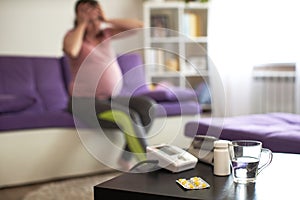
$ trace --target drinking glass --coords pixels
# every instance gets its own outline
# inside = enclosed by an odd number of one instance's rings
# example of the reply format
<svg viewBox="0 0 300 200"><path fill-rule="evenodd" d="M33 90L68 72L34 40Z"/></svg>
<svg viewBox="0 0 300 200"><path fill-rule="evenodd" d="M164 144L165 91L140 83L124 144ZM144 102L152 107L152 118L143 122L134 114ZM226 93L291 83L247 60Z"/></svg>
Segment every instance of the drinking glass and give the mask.
<svg viewBox="0 0 300 200"><path fill-rule="evenodd" d="M262 143L260 141L248 140L236 140L229 143L229 152L231 163L232 171L234 182L239 183L246 183L255 182L258 174L266 167L272 162L273 155L271 150L262 147ZM268 158L264 163L260 163L260 160L262 152L268 154Z"/></svg>

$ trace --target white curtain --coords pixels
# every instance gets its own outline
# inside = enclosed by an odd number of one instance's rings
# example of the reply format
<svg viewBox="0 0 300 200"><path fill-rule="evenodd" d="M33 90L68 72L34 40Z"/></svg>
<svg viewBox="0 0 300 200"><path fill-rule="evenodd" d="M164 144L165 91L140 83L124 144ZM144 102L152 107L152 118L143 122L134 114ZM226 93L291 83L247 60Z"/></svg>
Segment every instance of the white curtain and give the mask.
<svg viewBox="0 0 300 200"><path fill-rule="evenodd" d="M223 84L225 96L215 98L213 101L217 108L219 103L224 103L226 108L225 115L230 116L253 113L253 91L252 68L256 65L267 63L299 62L300 52L300 14L298 0L211 0L211 7L209 15L208 41L209 47L209 56L221 78ZM300 106L298 105L294 108L299 112ZM300 96L297 92L296 97Z"/></svg>

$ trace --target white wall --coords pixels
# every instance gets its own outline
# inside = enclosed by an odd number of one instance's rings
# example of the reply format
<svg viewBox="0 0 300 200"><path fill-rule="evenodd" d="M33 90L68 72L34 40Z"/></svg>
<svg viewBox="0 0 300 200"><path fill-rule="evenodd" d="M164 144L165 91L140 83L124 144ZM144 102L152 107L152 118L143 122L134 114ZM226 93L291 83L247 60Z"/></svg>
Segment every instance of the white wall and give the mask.
<svg viewBox="0 0 300 200"><path fill-rule="evenodd" d="M53 56L58 56L62 55L62 40L65 33L68 30L73 27L74 11L74 5L77 0L0 0L0 25L1 29L0 34L0 54L5 55L30 55ZM142 19L142 0L100 0L108 18L121 18L125 17ZM122 47L127 47L133 44L132 40L127 41L117 42L115 45L117 51L121 50ZM142 39L135 39L136 41L142 44Z"/></svg>
<svg viewBox="0 0 300 200"><path fill-rule="evenodd" d="M227 115L242 115L254 112L253 107L262 108L255 102L261 102L263 106L270 102L265 102L257 101L261 96L256 97L252 92L259 90L253 86L252 72L253 66L271 63L298 63L297 70L299 70L300 54L300 30L299 21L300 15L298 1L292 0L246 0L242 1L238 0L212 0L210 15L209 37L208 41L209 45L209 54L222 79L226 95L216 99L215 104L225 104L227 111ZM299 93L297 102L299 102L300 95ZM298 93L299 89L294 90ZM298 88L300 83L298 79ZM292 98L293 94L289 96Z"/></svg>

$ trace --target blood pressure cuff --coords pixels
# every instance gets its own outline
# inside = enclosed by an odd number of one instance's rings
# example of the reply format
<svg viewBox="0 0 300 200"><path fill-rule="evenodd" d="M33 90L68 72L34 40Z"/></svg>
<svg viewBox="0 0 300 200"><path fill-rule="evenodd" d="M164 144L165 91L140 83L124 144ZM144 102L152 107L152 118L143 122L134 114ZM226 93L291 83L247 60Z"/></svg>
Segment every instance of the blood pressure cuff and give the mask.
<svg viewBox="0 0 300 200"><path fill-rule="evenodd" d="M217 141L218 139L218 138L210 136L196 135L187 151L193 155L198 158L199 161L209 164L213 165L213 157L214 141Z"/></svg>

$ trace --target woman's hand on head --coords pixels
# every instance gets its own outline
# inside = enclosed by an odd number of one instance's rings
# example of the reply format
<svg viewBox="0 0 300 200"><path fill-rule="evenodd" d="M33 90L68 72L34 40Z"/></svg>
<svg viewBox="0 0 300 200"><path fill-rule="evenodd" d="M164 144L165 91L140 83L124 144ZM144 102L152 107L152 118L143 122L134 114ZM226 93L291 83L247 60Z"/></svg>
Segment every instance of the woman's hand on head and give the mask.
<svg viewBox="0 0 300 200"><path fill-rule="evenodd" d="M102 21L105 22L107 21L107 19L103 10L101 6L99 5L96 10L99 16L100 16Z"/></svg>
<svg viewBox="0 0 300 200"><path fill-rule="evenodd" d="M90 17L90 13L92 10L91 6L90 6L87 4L80 4L78 7L77 13L76 15L76 19L78 24L86 24L84 25L88 24Z"/></svg>

